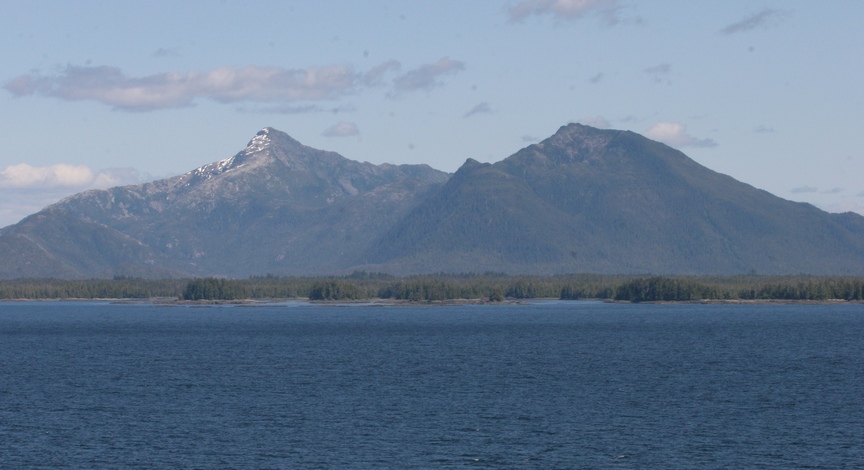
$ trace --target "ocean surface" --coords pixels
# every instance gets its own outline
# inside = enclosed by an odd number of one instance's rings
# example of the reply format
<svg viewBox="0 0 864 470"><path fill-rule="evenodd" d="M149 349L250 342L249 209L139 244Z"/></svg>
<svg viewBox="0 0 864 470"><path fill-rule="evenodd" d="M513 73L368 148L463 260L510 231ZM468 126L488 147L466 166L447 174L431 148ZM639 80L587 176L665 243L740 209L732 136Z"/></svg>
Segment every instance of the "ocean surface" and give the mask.
<svg viewBox="0 0 864 470"><path fill-rule="evenodd" d="M251 307L52 302L0 303L0 468L397 468L666 468L864 468L864 305L663 305L549 301L526 304L431 307L283 304Z"/></svg>

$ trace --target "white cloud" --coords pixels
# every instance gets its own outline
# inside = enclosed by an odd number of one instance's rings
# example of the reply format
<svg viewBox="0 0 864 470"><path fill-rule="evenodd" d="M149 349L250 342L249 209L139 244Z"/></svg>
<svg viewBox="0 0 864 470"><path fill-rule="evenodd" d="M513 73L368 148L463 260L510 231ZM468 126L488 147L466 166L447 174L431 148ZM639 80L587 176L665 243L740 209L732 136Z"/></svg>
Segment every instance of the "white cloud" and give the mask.
<svg viewBox="0 0 864 470"><path fill-rule="evenodd" d="M457 73L465 69L464 62L453 60L445 57L432 64L427 64L409 71L402 75L395 78L393 82L393 91L390 96L396 96L404 92L420 90L429 91L444 84L440 81L440 77L444 75Z"/></svg>
<svg viewBox="0 0 864 470"><path fill-rule="evenodd" d="M22 162L22 164L12 165L0 171L0 188L30 188L39 187L43 188L78 187L85 185L94 180L94 172L86 166L76 166L61 164L45 167L34 167Z"/></svg>
<svg viewBox="0 0 864 470"><path fill-rule="evenodd" d="M473 108L464 114L463 117L467 118L477 114L482 114L491 113L492 111L491 107L490 107L489 103L485 102L481 102L473 107Z"/></svg>
<svg viewBox="0 0 864 470"><path fill-rule="evenodd" d="M88 189L102 189L117 186L140 183L141 179L138 171L131 168L117 168L95 171L86 166L62 164L42 167L36 167L24 163L9 166L0 171L0 227L12 224L67 196Z"/></svg>
<svg viewBox="0 0 864 470"><path fill-rule="evenodd" d="M597 14L606 25L615 25L620 21L619 14L620 7L618 0L524 0L509 9L508 15L511 22L519 22L532 15L551 15L558 19L574 21L580 19L590 14Z"/></svg>
<svg viewBox="0 0 864 470"><path fill-rule="evenodd" d="M9 81L3 87L17 96L40 95L72 101L96 101L122 110L141 111L192 106L197 98L207 98L224 103L244 101L273 102L310 101L334 99L354 91L361 76L350 67L343 66L312 67L305 69L249 66L240 68L222 67L205 72L167 72L138 78L126 76L119 68L104 66L68 66L55 75L24 74Z"/></svg>
<svg viewBox="0 0 864 470"><path fill-rule="evenodd" d="M267 112L301 113L321 110L307 102L333 100L361 91L365 88L387 85L386 75L402 67L398 61L390 60L374 67L364 74L350 66L340 65L294 69L275 67L248 66L240 68L226 66L203 72L167 72L140 77L129 77L118 67L69 65L52 75L33 73L20 75L6 82L2 87L17 97L37 95L72 101L93 101L126 111L149 111L194 106L199 99L209 99L223 103L268 103L267 108L240 107L241 110L263 110ZM444 57L434 63L420 66L392 79L392 96L415 90L429 91L442 85L440 77L464 70L465 63ZM291 106L285 105L298 102L303 104Z"/></svg>
<svg viewBox="0 0 864 470"><path fill-rule="evenodd" d="M658 122L643 134L649 138L666 144L674 148L691 147L714 147L718 144L712 139L708 138L704 139L700 139L690 135L686 132L686 128L683 124L672 122Z"/></svg>
<svg viewBox="0 0 864 470"><path fill-rule="evenodd" d="M719 31L719 34L728 35L750 31L759 28L766 29L770 26L776 25L790 14L784 11L768 8L747 17L737 22L728 25Z"/></svg>
<svg viewBox="0 0 864 470"><path fill-rule="evenodd" d="M135 170L130 168L118 168L95 171L86 166L80 165L79 166L63 164L41 167L35 167L25 163L11 165L0 171L0 189L55 189L59 188L80 189L106 188L119 185L138 183L140 174Z"/></svg>
<svg viewBox="0 0 864 470"><path fill-rule="evenodd" d="M355 123L349 122L340 122L328 128L321 134L328 137L342 137L351 136L359 134L359 130Z"/></svg>

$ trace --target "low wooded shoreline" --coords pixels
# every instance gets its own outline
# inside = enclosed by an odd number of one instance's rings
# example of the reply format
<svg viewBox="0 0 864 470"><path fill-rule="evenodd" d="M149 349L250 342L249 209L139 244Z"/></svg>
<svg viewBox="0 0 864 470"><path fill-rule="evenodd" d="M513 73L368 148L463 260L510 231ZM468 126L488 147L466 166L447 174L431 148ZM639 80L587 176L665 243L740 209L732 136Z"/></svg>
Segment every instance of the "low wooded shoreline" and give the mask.
<svg viewBox="0 0 864 470"><path fill-rule="evenodd" d="M0 280L0 300L142 300L166 302L253 302L271 299L306 300L313 302L354 301L388 304L408 303L412 304L495 303L537 299L588 300L631 302L698 302L702 303L789 302L864 302L864 276L755 276L652 276L581 274L545 276L518 276L495 273L473 274L440 274L399 277L378 273L357 272L347 276L309 277L289 277L263 276L244 279L208 278L182 279L155 279L125 278L78 280L42 279Z"/></svg>

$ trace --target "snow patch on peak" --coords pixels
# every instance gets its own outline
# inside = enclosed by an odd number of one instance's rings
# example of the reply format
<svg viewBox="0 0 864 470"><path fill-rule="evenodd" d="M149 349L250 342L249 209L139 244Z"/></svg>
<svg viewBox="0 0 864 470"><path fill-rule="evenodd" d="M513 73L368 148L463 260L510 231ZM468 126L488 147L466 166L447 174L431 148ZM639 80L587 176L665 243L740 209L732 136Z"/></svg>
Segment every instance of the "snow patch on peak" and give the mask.
<svg viewBox="0 0 864 470"><path fill-rule="evenodd" d="M271 143L270 132L271 128L264 128L256 134L248 144L246 150L247 153L256 152L260 151L267 147Z"/></svg>
<svg viewBox="0 0 864 470"><path fill-rule="evenodd" d="M236 157L231 157L219 161L202 166L188 173L183 176L196 176L206 180L208 180L231 169Z"/></svg>

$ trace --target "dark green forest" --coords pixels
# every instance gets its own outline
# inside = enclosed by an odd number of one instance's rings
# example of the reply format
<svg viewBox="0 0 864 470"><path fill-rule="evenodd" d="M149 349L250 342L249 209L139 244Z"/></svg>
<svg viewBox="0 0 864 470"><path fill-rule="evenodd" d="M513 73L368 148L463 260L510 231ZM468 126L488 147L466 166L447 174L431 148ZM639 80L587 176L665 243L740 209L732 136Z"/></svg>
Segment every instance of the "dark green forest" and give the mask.
<svg viewBox="0 0 864 470"><path fill-rule="evenodd" d="M334 277L292 277L260 276L241 279L208 278L159 280L121 277L109 279L75 280L43 279L0 280L0 299L172 299L192 301L236 301L252 299L307 299L321 301L383 299L401 301L430 302L465 299L491 301L551 298L568 300L595 299L635 302L723 300L773 300L816 301L835 300L864 301L864 277L796 276L618 276L588 274L545 276L514 276L494 273L476 274L440 274L400 277L379 273L356 272L350 275Z"/></svg>

